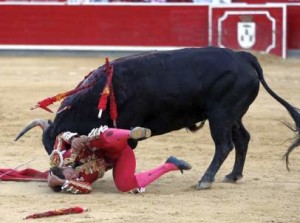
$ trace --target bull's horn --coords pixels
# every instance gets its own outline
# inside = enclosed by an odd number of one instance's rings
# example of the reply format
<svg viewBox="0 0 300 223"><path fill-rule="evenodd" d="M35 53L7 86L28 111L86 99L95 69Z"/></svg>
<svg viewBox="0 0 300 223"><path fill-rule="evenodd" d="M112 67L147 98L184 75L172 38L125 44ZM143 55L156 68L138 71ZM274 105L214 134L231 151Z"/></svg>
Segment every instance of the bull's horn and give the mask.
<svg viewBox="0 0 300 223"><path fill-rule="evenodd" d="M21 131L20 131L18 135L16 136L15 141L16 141L20 138L28 131L37 126L41 127L43 131L44 132L49 126L48 122L45 120L41 119L37 119L32 121Z"/></svg>

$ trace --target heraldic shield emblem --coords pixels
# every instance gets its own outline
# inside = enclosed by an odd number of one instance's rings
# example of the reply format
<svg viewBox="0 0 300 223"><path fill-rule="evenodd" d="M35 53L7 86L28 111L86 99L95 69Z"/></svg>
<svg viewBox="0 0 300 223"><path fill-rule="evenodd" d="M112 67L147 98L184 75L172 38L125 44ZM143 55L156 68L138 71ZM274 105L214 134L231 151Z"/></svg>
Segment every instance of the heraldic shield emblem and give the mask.
<svg viewBox="0 0 300 223"><path fill-rule="evenodd" d="M238 27L237 25L238 33L237 31L238 37L238 42L240 46L241 47L247 49L253 47L256 41L256 26L255 22L238 22Z"/></svg>

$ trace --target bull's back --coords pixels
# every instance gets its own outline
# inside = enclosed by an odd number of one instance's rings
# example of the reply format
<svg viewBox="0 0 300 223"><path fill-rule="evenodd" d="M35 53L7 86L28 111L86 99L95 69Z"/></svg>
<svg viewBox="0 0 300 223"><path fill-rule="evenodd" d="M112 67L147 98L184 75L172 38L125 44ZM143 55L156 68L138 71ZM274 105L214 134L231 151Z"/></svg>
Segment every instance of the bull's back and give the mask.
<svg viewBox="0 0 300 223"><path fill-rule="evenodd" d="M211 47L207 48L192 48L166 52L153 52L126 58L119 59L114 62L115 75L119 76L115 88L123 90L118 90L119 98L120 121L132 126L137 125L141 125L151 128L155 133L162 134L169 131L186 127L208 118L208 112L222 100L227 95L237 97L248 92L244 90L245 82L252 78L249 74L254 71L243 72L248 69L244 66L245 61L240 60L237 54L231 50Z"/></svg>
<svg viewBox="0 0 300 223"><path fill-rule="evenodd" d="M115 75L119 75L122 83L133 89L143 88L143 91L148 91L155 96L172 94L180 97L180 95L189 96L209 90L214 83L225 75L229 75L233 73L237 73L237 69L233 51L223 49L210 47L208 48L191 48L174 51L160 52L154 52L131 57L126 57L114 62ZM156 91L160 95L155 95ZM160 100L160 97L154 99Z"/></svg>

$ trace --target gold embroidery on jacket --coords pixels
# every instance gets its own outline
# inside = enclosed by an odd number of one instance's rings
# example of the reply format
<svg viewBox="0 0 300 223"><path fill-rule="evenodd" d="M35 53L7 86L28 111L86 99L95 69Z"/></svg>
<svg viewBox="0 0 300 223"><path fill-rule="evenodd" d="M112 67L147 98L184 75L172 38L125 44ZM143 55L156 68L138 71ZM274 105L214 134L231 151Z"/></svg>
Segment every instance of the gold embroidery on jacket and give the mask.
<svg viewBox="0 0 300 223"><path fill-rule="evenodd" d="M80 159L79 162L84 163L76 168L76 172L78 173L82 172L86 174L87 175L94 174L92 173L98 172L99 176L103 177L106 168L105 161L96 157L95 154L90 155L90 156Z"/></svg>

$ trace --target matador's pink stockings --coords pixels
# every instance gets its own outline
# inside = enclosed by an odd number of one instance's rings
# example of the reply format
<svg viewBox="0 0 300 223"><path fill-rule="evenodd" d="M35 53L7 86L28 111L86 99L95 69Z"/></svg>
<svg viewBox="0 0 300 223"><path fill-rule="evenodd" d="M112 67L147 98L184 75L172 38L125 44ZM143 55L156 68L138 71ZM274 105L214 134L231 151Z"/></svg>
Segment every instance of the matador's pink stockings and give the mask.
<svg viewBox="0 0 300 223"><path fill-rule="evenodd" d="M171 163L165 163L155 168L144 172L136 173L135 176L137 181L138 187L145 187L160 177L166 173L171 171L174 170L178 170L177 166Z"/></svg>

